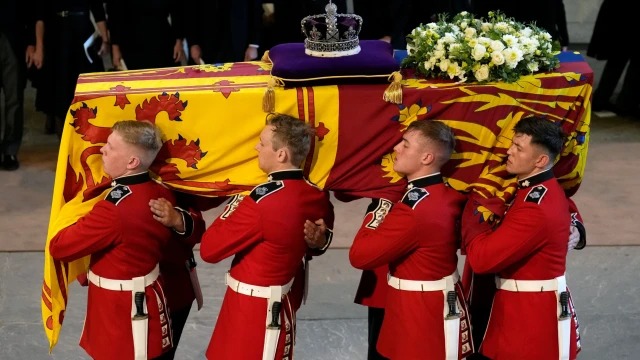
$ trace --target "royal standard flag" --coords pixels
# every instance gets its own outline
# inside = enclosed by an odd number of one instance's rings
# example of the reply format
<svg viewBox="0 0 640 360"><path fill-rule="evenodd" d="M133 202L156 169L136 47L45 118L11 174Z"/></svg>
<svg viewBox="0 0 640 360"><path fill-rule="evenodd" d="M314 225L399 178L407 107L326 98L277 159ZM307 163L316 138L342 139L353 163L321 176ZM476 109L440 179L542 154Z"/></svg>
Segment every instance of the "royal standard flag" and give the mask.
<svg viewBox="0 0 640 360"><path fill-rule="evenodd" d="M316 130L316 136L304 165L305 173L312 182L344 199L363 197L397 197L407 184L393 169L392 147L402 138L402 133L411 122L422 119L441 120L453 128L458 142L452 159L442 172L453 187L461 191L476 191L486 197L496 196L507 202L514 191L514 179L505 172L504 162L515 123L525 116L541 115L556 123L568 136L554 171L570 197L579 187L584 171L588 145L593 72L579 54L563 54L561 66L556 72L525 76L515 83L462 84L414 78L405 73L402 104L391 104L382 100L386 84L311 86L275 89L275 112L293 115L311 124ZM82 74L78 80L76 95L67 115L59 152L45 255L41 303L44 328L52 350L58 339L67 305L69 284L88 269L89 257L68 263L53 260L48 251L49 238L88 212L109 188L110 181L101 167L100 150L116 121L128 119L153 122L163 130L163 147L150 170L155 179L178 191L203 196L225 196L249 190L267 179L258 167L255 145L267 118L261 105L269 78L270 63L247 62L121 72Z"/></svg>

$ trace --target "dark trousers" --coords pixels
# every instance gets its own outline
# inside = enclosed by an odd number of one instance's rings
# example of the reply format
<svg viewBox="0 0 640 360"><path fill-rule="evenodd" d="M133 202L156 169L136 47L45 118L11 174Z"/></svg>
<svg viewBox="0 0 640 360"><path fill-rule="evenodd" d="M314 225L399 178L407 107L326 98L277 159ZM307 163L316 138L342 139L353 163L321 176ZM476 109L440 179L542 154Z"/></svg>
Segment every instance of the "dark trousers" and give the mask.
<svg viewBox="0 0 640 360"><path fill-rule="evenodd" d="M7 37L0 33L0 89L4 94L5 99L4 106L4 114L2 114L3 107L0 103L0 116L3 120L0 124L0 132L2 135L0 138L0 153L7 155L16 155L22 142L24 123L24 98L25 76L22 64L22 57L16 54Z"/></svg>
<svg viewBox="0 0 640 360"><path fill-rule="evenodd" d="M367 360L387 360L387 358L379 354L376 347L385 312L383 308L368 307L368 353Z"/></svg>
<svg viewBox="0 0 640 360"><path fill-rule="evenodd" d="M609 102L615 90L627 63L630 60L628 56L615 57L611 56L606 62L600 79L598 85L593 94L593 99L592 106L595 110L599 110L605 108Z"/></svg>
<svg viewBox="0 0 640 360"><path fill-rule="evenodd" d="M185 325L192 306L190 305L186 307L175 311L171 311L171 324L173 335L173 347L168 351L161 356L154 359L163 360L170 360L174 359L175 355L183 329Z"/></svg>
<svg viewBox="0 0 640 360"><path fill-rule="evenodd" d="M638 56L632 56L630 59L623 82L622 87L617 99L616 104L621 113L620 115L634 114L638 114L638 107L640 104L640 95L637 90L638 83L640 80L640 61Z"/></svg>

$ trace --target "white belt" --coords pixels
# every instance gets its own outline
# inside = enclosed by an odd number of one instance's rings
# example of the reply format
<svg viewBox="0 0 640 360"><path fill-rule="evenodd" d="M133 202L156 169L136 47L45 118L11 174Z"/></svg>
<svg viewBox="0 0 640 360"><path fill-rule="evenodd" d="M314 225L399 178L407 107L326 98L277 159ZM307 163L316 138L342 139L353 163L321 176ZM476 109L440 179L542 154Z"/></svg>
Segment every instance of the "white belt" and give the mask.
<svg viewBox="0 0 640 360"><path fill-rule="evenodd" d="M554 291L561 292L566 291L566 280L564 275L563 275L556 278L547 280L525 280L505 279L496 277L496 286L498 289L515 292L541 292Z"/></svg>
<svg viewBox="0 0 640 360"><path fill-rule="evenodd" d="M227 271L225 281L226 285L234 291L245 295L269 299L271 296L271 287L267 286L257 286L241 282L235 279ZM288 293L294 280L293 278L286 284L281 286L282 290L282 296Z"/></svg>
<svg viewBox="0 0 640 360"><path fill-rule="evenodd" d="M496 286L498 289L515 292L556 292L556 298L559 299L559 294L563 292L567 291L566 281L566 277L563 275L553 279L545 280L526 280L504 279L496 277ZM570 353L570 337L571 323L570 318L564 319L559 318L558 325L558 334L559 360L568 360ZM557 315L560 315L561 311L560 303L558 301L557 310Z"/></svg>
<svg viewBox="0 0 640 360"><path fill-rule="evenodd" d="M116 291L134 291L134 284L133 280L128 280L110 279L97 275L90 270L89 271L88 276L88 280L96 286L105 289ZM149 274L144 276L145 287L151 284L159 277L159 267L157 263L155 267Z"/></svg>
<svg viewBox="0 0 640 360"><path fill-rule="evenodd" d="M411 291L444 291L446 290L459 281L459 275L456 269L454 273L439 280L427 281L407 280L398 278L388 274L388 285L398 290Z"/></svg>

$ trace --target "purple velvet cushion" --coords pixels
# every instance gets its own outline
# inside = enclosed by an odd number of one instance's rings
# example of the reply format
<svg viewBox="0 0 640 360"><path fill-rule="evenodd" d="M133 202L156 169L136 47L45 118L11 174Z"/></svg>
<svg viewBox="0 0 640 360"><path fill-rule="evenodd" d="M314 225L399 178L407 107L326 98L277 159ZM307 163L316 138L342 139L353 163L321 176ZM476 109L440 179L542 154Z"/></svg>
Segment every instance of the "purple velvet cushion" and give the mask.
<svg viewBox="0 0 640 360"><path fill-rule="evenodd" d="M306 84L326 84L375 82L386 83L389 75L393 72L399 70L399 65L394 58L392 44L379 40L360 40L361 52L355 55L334 58L326 57L315 57L305 54L304 43L288 43L276 45L269 50L269 57L272 63L271 75L280 78L289 86L302 86Z"/></svg>

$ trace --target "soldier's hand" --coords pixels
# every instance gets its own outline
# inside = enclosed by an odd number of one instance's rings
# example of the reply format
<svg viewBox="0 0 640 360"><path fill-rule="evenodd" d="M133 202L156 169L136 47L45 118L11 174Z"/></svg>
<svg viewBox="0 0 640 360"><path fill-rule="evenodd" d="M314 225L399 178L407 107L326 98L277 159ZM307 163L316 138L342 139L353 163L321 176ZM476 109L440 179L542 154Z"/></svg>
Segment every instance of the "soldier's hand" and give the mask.
<svg viewBox="0 0 640 360"><path fill-rule="evenodd" d="M179 211L177 211L169 201L163 198L156 199L149 200L150 209L153 214L153 218L165 226L172 228L179 232L184 232L184 222L182 216Z"/></svg>
<svg viewBox="0 0 640 360"><path fill-rule="evenodd" d="M580 240L580 233L578 229L575 225L571 225L570 228L570 232L568 244L568 250L570 251L574 249Z"/></svg>
<svg viewBox="0 0 640 360"><path fill-rule="evenodd" d="M327 228L325 223L323 219L319 219L314 222L306 219L304 226L305 241L309 247L314 249L323 248L327 244L326 233Z"/></svg>

